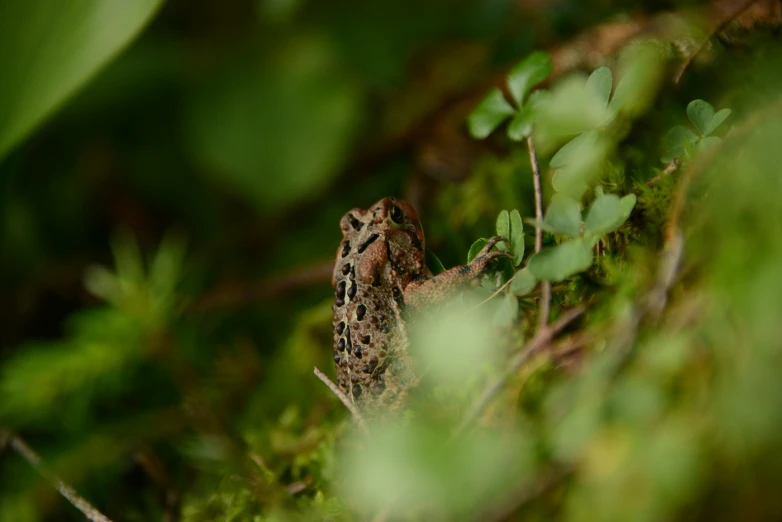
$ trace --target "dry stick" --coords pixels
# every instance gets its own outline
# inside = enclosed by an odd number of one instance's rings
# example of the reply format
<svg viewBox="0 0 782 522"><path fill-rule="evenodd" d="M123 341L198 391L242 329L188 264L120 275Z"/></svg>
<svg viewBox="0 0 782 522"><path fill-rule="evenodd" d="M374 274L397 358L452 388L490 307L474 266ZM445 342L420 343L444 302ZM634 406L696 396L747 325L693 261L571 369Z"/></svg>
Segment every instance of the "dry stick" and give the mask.
<svg viewBox="0 0 782 522"><path fill-rule="evenodd" d="M669 176L677 171L681 165L681 161L679 158L675 158L666 166L662 173L655 176L646 182L646 186L651 186L660 181L664 177Z"/></svg>
<svg viewBox="0 0 782 522"><path fill-rule="evenodd" d="M714 30L709 33L701 42L698 46L687 58L674 76L674 84L678 84L685 71L694 60L703 50L714 35L719 32L725 29L729 23L746 11L750 7L759 0L747 0L732 13L721 20Z"/></svg>
<svg viewBox="0 0 782 522"><path fill-rule="evenodd" d="M315 366L314 371L315 375L335 394L351 413L355 422L357 423L364 432L368 432L368 427L363 417L357 408L337 385L332 381Z"/></svg>
<svg viewBox="0 0 782 522"><path fill-rule="evenodd" d="M56 475L46 470L40 458L22 439L17 436L12 434L8 434L8 444L38 472L43 477L53 485L58 492L83 514L86 518L92 522L111 522L111 520L101 513L86 500L78 494L75 490Z"/></svg>
<svg viewBox="0 0 782 522"><path fill-rule="evenodd" d="M536 334L511 360L505 372L485 389L481 396L477 399L464 419L455 432L456 435L460 434L470 425L475 422L492 399L502 388L508 379L519 370L524 363L548 346L555 335L583 313L587 309L583 305L565 312L553 325L541 327Z"/></svg>
<svg viewBox="0 0 782 522"><path fill-rule="evenodd" d="M526 140L527 142L531 166L533 174L533 182L535 194L536 227L535 234L535 252L539 253L542 247L542 229L540 225L543 221L542 202L542 190L539 165L537 159L535 147L531 135ZM542 281L541 286L542 294L540 303L539 314L539 328L546 326L548 322L551 296L551 286L549 281Z"/></svg>

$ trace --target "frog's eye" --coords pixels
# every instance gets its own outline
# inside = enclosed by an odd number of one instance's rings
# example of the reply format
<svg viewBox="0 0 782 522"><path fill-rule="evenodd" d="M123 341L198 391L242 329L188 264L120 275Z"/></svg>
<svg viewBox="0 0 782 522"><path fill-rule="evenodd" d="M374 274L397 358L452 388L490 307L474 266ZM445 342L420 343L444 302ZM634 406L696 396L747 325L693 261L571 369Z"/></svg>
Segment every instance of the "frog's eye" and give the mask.
<svg viewBox="0 0 782 522"><path fill-rule="evenodd" d="M396 206L392 206L390 212L390 216L392 221L397 224L402 224L403 220L403 215L400 209Z"/></svg>

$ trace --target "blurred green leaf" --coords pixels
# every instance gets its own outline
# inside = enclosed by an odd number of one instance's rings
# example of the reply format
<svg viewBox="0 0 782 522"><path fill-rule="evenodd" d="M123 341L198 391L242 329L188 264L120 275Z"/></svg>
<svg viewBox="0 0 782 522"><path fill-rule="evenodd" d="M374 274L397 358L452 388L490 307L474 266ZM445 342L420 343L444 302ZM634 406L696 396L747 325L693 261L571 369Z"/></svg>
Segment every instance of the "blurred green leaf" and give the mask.
<svg viewBox="0 0 782 522"><path fill-rule="evenodd" d="M521 264L525 251L524 232L523 223L519 211L515 209L510 212L510 248L514 255L513 263L517 266Z"/></svg>
<svg viewBox="0 0 782 522"><path fill-rule="evenodd" d="M491 91L486 96L470 114L467 121L470 134L475 138L482 139L487 137L501 124L511 115L515 112L513 108L505 99L501 90L496 88Z"/></svg>
<svg viewBox="0 0 782 522"><path fill-rule="evenodd" d="M580 74L573 74L556 83L551 89L549 94L539 106L535 122L536 128L536 138L539 142L543 151L550 150L553 146L562 142L563 138L599 128L611 115L605 106L601 94L594 88L587 86L587 77Z"/></svg>
<svg viewBox="0 0 782 522"><path fill-rule="evenodd" d="M713 133L730 115L732 111L726 108L719 111L712 117L711 124L709 130L709 134Z"/></svg>
<svg viewBox="0 0 782 522"><path fill-rule="evenodd" d="M586 219L584 232L585 236L595 236L599 237L615 230L626 220L635 205L636 199L635 195L631 194L621 199L616 195L612 194L608 194L595 199L591 206Z"/></svg>
<svg viewBox="0 0 782 522"><path fill-rule="evenodd" d="M528 263L529 271L539 280L556 282L561 281L579 272L586 270L591 266L593 258L591 249L588 243L582 238L576 238L553 247L545 248L531 257Z"/></svg>
<svg viewBox="0 0 782 522"><path fill-rule="evenodd" d="M715 113L713 106L704 100L697 99L690 102L687 107L687 115L702 137L708 136L711 127L713 118Z"/></svg>
<svg viewBox="0 0 782 522"><path fill-rule="evenodd" d="M704 100L696 99L689 103L687 107L687 115L702 137L707 137L723 123L731 113L731 109L723 109L716 113L713 106Z"/></svg>
<svg viewBox="0 0 782 522"><path fill-rule="evenodd" d="M507 81L508 88L512 98L518 107L522 107L524 99L533 87L548 77L552 70L553 64L550 55L545 52L538 51L532 53L514 67L509 74Z"/></svg>
<svg viewBox="0 0 782 522"><path fill-rule="evenodd" d="M538 115L538 110L548 97L549 93L544 90L535 90L529 97L527 101L524 105L514 116L508 126L507 134L510 139L514 141L521 141L532 135L535 120Z"/></svg>
<svg viewBox="0 0 782 522"><path fill-rule="evenodd" d="M493 319L493 325L497 327L506 327L514 322L518 317L518 311L519 307L517 298L512 294L508 293L503 293L500 298L498 306L496 307Z"/></svg>
<svg viewBox="0 0 782 522"><path fill-rule="evenodd" d="M713 147L719 144L722 140L721 138L713 136L706 136L700 140L697 144L697 150L700 151L708 149Z"/></svg>
<svg viewBox="0 0 782 522"><path fill-rule="evenodd" d="M510 139L514 141L521 141L532 134L535 113L533 108L525 106L518 112L514 116L508 126L507 134Z"/></svg>
<svg viewBox="0 0 782 522"><path fill-rule="evenodd" d="M622 51L619 62L620 78L609 106L609 110L612 114L620 112L631 118L635 118L647 111L653 102L662 79L665 53L663 49L651 42L640 41L627 47Z"/></svg>
<svg viewBox="0 0 782 522"><path fill-rule="evenodd" d="M0 100L0 159L29 134L134 39L152 18L162 4L162 0L70 0L66 2L48 2L44 0L5 1L0 6L0 81L3 85Z"/></svg>
<svg viewBox="0 0 782 522"><path fill-rule="evenodd" d="M556 154L550 159L550 167L555 168L561 167L578 160L580 156L586 153L590 148L594 147L597 140L597 131L588 131L580 134L568 142L558 150Z"/></svg>
<svg viewBox="0 0 782 522"><path fill-rule="evenodd" d="M564 194L554 195L544 218L544 223L557 233L573 237L577 237L581 235L582 218L578 201Z"/></svg>
<svg viewBox="0 0 782 522"><path fill-rule="evenodd" d="M473 260L482 249L488 244L488 240L484 238L480 238L473 243L470 248L468 252L467 259L468 264L473 261Z"/></svg>
<svg viewBox="0 0 782 522"><path fill-rule="evenodd" d="M524 269L517 271L510 285L510 292L515 295L520 297L526 295L532 291L537 284L537 280L534 275L530 272L529 268L525 267Z"/></svg>
<svg viewBox="0 0 782 522"><path fill-rule="evenodd" d="M322 190L334 177L346 159L361 117L362 93L357 83L343 71L328 43L318 38L301 38L287 42L271 57L261 58L251 51L223 64L200 84L187 109L188 145L191 153L201 164L201 171L245 199L261 212L270 211Z"/></svg>
<svg viewBox="0 0 782 522"><path fill-rule="evenodd" d="M611 71L608 67L602 66L591 73L587 81L587 88L593 90L597 94L603 102L606 108L608 105L613 86L613 79Z"/></svg>
<svg viewBox="0 0 782 522"><path fill-rule="evenodd" d="M684 158L686 150L686 144L695 144L700 138L686 127L680 125L671 129L666 135L664 139L664 154L661 160L667 163L677 158Z"/></svg>

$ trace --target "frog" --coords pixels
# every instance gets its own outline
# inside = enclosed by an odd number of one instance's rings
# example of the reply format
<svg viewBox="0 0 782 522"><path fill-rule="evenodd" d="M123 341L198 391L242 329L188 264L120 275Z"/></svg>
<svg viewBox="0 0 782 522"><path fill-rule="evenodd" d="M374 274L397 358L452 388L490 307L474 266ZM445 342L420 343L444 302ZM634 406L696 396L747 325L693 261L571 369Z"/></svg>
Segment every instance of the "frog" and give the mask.
<svg viewBox="0 0 782 522"><path fill-rule="evenodd" d="M442 302L485 274L493 262L503 257L513 257L509 252L493 248L508 239L500 236L492 237L472 261L434 275L426 265L424 232L414 206L401 199L387 196L366 209L354 208L345 213L339 222L343 237L338 247L331 281L335 294L333 309L333 357L336 368L336 384L359 410L373 413L398 411L403 408L409 393L420 382L420 373L410 352L409 325L416 312Z"/></svg>

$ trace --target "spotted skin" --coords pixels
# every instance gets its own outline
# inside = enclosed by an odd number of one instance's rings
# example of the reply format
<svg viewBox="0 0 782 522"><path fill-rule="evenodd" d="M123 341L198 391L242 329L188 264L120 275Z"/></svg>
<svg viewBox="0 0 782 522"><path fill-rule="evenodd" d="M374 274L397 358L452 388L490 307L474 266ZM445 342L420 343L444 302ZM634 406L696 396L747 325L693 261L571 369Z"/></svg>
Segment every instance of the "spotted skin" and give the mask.
<svg viewBox="0 0 782 522"><path fill-rule="evenodd" d="M346 213L340 221L343 239L338 248L332 278L335 295L333 328L334 354L338 386L363 410L392 411L400 408L408 391L418 383L418 376L409 349L406 320L411 310L441 301L469 282L482 275L492 261L500 257L511 257L507 252L492 251L493 247L505 238L494 237L470 264L456 267L434 276L425 265L424 234L414 208L406 202L395 198L384 198L366 210L355 208Z"/></svg>

